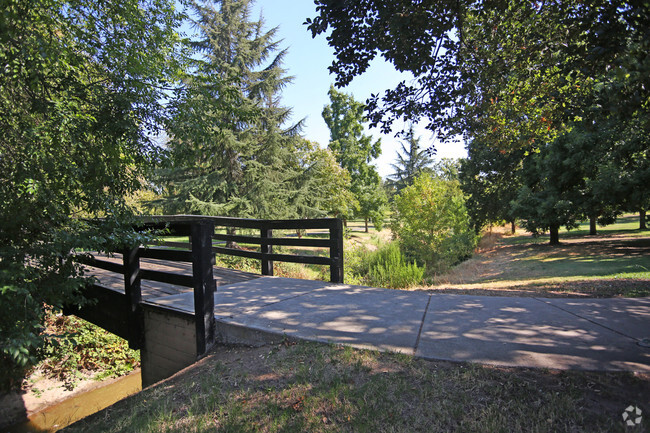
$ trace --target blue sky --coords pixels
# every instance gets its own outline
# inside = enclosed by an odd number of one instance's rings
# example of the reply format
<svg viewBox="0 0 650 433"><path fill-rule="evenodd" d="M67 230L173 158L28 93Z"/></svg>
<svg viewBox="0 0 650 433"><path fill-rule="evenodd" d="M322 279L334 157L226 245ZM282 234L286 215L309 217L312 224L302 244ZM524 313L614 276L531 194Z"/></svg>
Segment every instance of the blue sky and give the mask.
<svg viewBox="0 0 650 433"><path fill-rule="evenodd" d="M312 17L316 15L314 2L310 0L257 0L253 7L252 19L257 19L261 11L264 18L267 28L278 27L277 38L283 40L280 47L289 49L284 65L290 75L294 76L294 82L287 86L283 92L282 99L285 106L293 108L293 122L305 118L305 126L303 134L307 139L317 142L322 146L326 146L329 141L329 131L321 115L324 106L330 102L327 93L335 77L330 76L327 67L334 61L333 49L328 46L324 35L313 39L303 23L307 17ZM402 80L409 80L413 76L398 73L391 64L376 59L369 70L361 76L355 78L351 84L341 90L354 96L356 100L364 102L373 93L382 93L386 89L393 87ZM382 135L378 129L372 129L367 132L382 141L382 154L376 163L380 176L385 177L394 171L389 165L395 160L399 142L393 135ZM436 143L438 157L447 157L456 158L467 156L462 144L444 144ZM416 131L421 137L421 144L428 147L432 142L432 134L422 125L417 126Z"/></svg>

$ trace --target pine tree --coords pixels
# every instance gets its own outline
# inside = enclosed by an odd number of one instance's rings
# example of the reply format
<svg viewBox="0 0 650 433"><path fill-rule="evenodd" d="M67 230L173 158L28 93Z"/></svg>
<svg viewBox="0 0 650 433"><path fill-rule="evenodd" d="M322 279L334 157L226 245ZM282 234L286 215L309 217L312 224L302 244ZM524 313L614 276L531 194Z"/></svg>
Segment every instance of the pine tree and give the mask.
<svg viewBox="0 0 650 433"><path fill-rule="evenodd" d="M415 138L414 126L411 124L404 140L400 143L401 147L401 153L398 149L395 161L391 166L396 172L389 176L389 181L392 187L394 187L396 193L398 193L404 188L412 184L414 180L418 175L431 166L433 162L430 152L425 149L420 150L420 137Z"/></svg>
<svg viewBox="0 0 650 433"><path fill-rule="evenodd" d="M265 31L263 19L251 20L250 15L251 0L220 0L218 6L194 4L199 40L193 43L194 68L188 73L169 127L169 165L163 174L168 196L167 211L229 216L265 218L288 218L300 216L295 205L304 191L295 188L301 185L296 179L301 173L293 163L295 149L298 145L301 122L285 127L292 111L280 105L280 91L291 81L281 63L286 52L278 49L278 42L274 40L277 28Z"/></svg>

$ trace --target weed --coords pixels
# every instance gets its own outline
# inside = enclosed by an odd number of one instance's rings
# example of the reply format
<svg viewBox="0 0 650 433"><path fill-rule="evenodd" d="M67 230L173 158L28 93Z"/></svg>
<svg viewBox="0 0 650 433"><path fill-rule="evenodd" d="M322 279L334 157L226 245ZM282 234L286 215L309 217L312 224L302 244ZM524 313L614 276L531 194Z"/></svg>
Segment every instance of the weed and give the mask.
<svg viewBox="0 0 650 433"><path fill-rule="evenodd" d="M46 328L47 342L42 351L43 360L38 367L47 375L63 381L68 388L72 389L87 371L96 373L94 378L100 380L109 377L121 376L129 373L140 364L139 352L129 349L126 341L88 322L78 318L49 312L46 319L47 329Z"/></svg>

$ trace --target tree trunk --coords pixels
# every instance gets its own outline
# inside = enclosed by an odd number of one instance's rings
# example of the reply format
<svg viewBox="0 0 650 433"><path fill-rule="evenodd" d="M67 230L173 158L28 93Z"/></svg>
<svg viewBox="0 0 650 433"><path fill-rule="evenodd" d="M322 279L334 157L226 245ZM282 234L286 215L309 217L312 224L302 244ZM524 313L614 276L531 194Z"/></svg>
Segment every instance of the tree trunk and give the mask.
<svg viewBox="0 0 650 433"><path fill-rule="evenodd" d="M231 235L232 236L236 235L236 231L237 231L236 227L226 227L226 231L227 235ZM226 243L226 248L237 248L238 245L234 241L230 240L229 239Z"/></svg>
<svg viewBox="0 0 650 433"><path fill-rule="evenodd" d="M647 229L646 220L646 211L645 209L641 209L639 213L639 229L641 230L645 230Z"/></svg>
<svg viewBox="0 0 650 433"><path fill-rule="evenodd" d="M590 225L589 234L592 235L597 235L597 229L596 224L597 220L596 216L590 216L589 221Z"/></svg>
<svg viewBox="0 0 650 433"><path fill-rule="evenodd" d="M369 232L368 219L369 218L365 218L365 232L367 233Z"/></svg>
<svg viewBox="0 0 650 433"><path fill-rule="evenodd" d="M559 224L552 224L550 227L550 245L558 245L559 243Z"/></svg>
<svg viewBox="0 0 650 433"><path fill-rule="evenodd" d="M512 220L510 224L511 224L511 234L513 234L514 235L516 231L516 225L515 220Z"/></svg>

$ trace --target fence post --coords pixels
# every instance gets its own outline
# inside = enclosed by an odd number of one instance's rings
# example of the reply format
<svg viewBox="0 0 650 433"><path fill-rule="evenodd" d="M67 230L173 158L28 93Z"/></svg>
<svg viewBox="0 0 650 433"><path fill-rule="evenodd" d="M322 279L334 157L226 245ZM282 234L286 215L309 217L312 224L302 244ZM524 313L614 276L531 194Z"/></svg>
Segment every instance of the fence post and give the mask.
<svg viewBox="0 0 650 433"><path fill-rule="evenodd" d="M214 343L215 335L214 300L215 282L213 275L214 257L212 250L212 236L214 232L214 223L209 221L199 221L190 223L190 228L194 297L195 322L197 355L200 356L206 353Z"/></svg>
<svg viewBox="0 0 650 433"><path fill-rule="evenodd" d="M330 281L334 283L344 283L344 272L343 249L343 225L341 219L338 218L334 220L334 225L329 229L330 237L330 258L332 262L330 265Z"/></svg>
<svg viewBox="0 0 650 433"><path fill-rule="evenodd" d="M142 345L143 335L144 334L142 310L140 304L142 299L141 290L140 265L139 247L137 244L135 247L124 249L123 253L124 285L126 298L128 305L127 315L128 327L128 341L130 349L140 349Z"/></svg>
<svg viewBox="0 0 650 433"><path fill-rule="evenodd" d="M266 275L273 276L273 261L263 258L262 257L261 264L261 271L262 275ZM260 234L261 238L272 238L272 229L269 229L267 226L263 226L260 230ZM268 254L272 253L272 246L262 241L261 246L261 254Z"/></svg>

